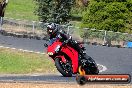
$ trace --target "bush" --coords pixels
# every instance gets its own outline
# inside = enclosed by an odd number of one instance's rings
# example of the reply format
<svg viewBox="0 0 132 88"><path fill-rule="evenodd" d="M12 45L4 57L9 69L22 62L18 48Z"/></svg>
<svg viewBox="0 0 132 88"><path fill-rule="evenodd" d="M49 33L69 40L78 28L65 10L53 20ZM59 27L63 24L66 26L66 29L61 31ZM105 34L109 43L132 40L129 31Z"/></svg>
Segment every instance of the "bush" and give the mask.
<svg viewBox="0 0 132 88"><path fill-rule="evenodd" d="M82 24L81 26L82 28L86 27L91 28L95 28L99 30L105 30L117 32L117 31L122 32L132 32L130 31L132 27L132 1L130 0L122 0L124 1L120 0L91 0L91 2L89 6L88 6L86 11L84 11L82 20Z"/></svg>
<svg viewBox="0 0 132 88"><path fill-rule="evenodd" d="M37 6L36 13L39 17L39 19L43 21L44 22L50 22L50 21L58 23L64 23L68 22L69 18L70 18L70 14L71 8L73 4L74 0L35 0L38 7Z"/></svg>

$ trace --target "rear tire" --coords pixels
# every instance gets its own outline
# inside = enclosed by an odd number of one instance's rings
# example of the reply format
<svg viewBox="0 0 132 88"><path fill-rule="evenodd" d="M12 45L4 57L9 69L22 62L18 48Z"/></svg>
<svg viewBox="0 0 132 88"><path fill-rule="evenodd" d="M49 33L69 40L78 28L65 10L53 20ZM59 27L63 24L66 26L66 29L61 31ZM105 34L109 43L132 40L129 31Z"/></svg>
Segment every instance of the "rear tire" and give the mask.
<svg viewBox="0 0 132 88"><path fill-rule="evenodd" d="M63 66L62 66L60 61L62 60L59 58L55 58L55 65L58 71L65 77L72 77L72 71L67 72L65 71L64 70Z"/></svg>
<svg viewBox="0 0 132 88"><path fill-rule="evenodd" d="M97 65L93 59L89 56L85 54L84 58L87 60L87 66L83 67L84 71L85 69L86 74L99 74L99 70Z"/></svg>

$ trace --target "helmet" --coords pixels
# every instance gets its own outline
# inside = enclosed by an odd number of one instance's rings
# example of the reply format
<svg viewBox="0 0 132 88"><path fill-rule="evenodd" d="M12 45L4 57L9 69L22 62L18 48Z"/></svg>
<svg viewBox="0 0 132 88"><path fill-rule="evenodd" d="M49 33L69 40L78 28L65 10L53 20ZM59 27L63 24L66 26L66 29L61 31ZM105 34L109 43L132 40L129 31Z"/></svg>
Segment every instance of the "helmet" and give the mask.
<svg viewBox="0 0 132 88"><path fill-rule="evenodd" d="M57 30L57 25L55 23L51 23L47 25L47 33L50 35L55 33L56 31L57 33L58 28Z"/></svg>

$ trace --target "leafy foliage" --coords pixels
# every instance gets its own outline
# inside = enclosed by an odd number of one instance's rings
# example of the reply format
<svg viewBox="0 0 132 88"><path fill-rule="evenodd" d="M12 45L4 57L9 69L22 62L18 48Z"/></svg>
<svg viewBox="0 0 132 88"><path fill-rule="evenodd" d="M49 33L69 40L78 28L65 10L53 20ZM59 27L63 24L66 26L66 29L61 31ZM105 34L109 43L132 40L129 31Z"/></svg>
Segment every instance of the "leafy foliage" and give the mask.
<svg viewBox="0 0 132 88"><path fill-rule="evenodd" d="M82 26L81 24L82 27L95 28L99 30L105 30L117 32L117 31L122 32L128 32L130 33L132 29L132 0L91 0L91 1L86 11L84 11L83 15Z"/></svg>
<svg viewBox="0 0 132 88"><path fill-rule="evenodd" d="M74 0L35 0L37 5L38 5L36 12L39 17L39 19L43 21L44 22L50 22L50 21L58 23L63 23L68 22L68 20L70 17L70 11L72 6L74 2Z"/></svg>

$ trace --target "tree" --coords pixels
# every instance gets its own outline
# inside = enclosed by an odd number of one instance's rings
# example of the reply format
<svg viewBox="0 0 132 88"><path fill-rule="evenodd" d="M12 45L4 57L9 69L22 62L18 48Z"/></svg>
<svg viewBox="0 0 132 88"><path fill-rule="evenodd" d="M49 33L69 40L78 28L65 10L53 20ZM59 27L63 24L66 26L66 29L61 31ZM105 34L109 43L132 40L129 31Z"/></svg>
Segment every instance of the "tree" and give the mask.
<svg viewBox="0 0 132 88"><path fill-rule="evenodd" d="M83 14L82 27L95 28L99 30L105 30L117 32L117 31L122 32L128 32L132 27L132 0L91 0L89 5L88 5L87 9Z"/></svg>
<svg viewBox="0 0 132 88"><path fill-rule="evenodd" d="M4 17L5 9L8 3L8 0L0 0L0 17Z"/></svg>
<svg viewBox="0 0 132 88"><path fill-rule="evenodd" d="M35 12L39 17L40 20L44 22L50 22L50 21L58 23L63 23L68 22L68 21L70 17L70 11L74 2L76 1L72 0L35 0L38 7L37 8Z"/></svg>

